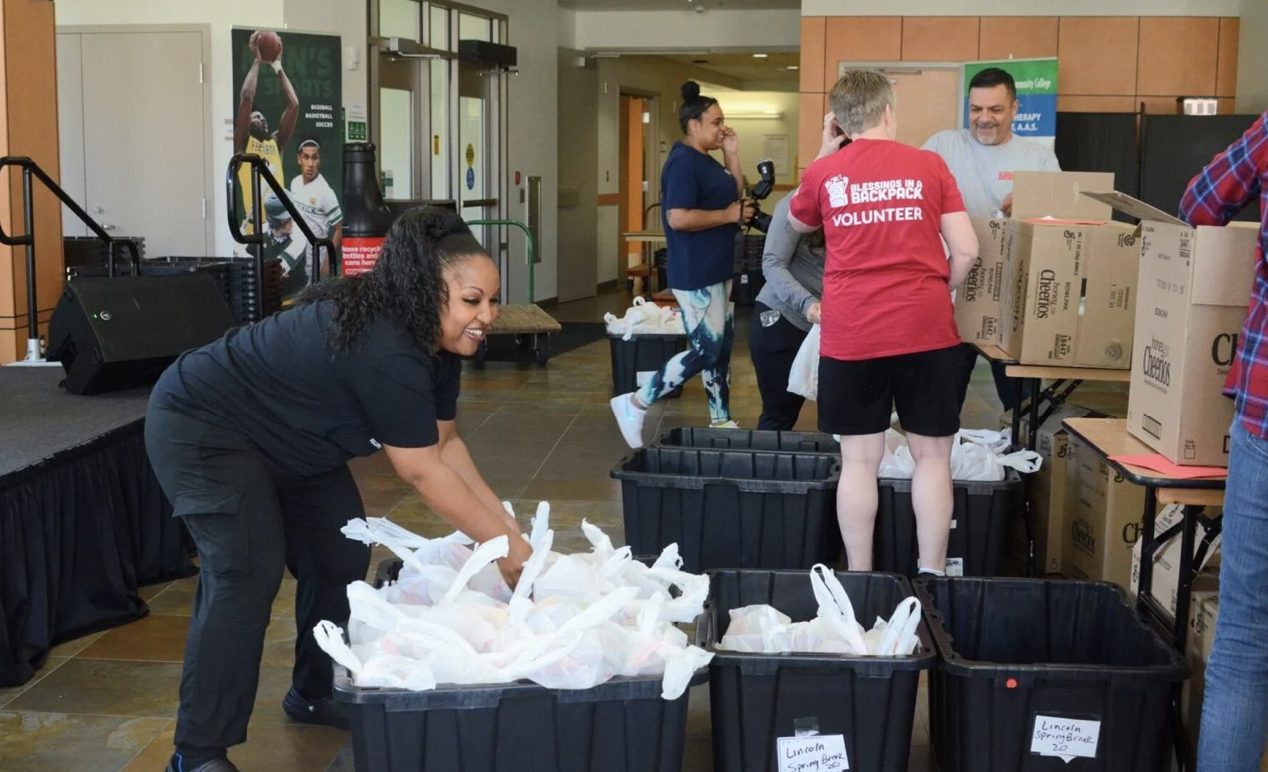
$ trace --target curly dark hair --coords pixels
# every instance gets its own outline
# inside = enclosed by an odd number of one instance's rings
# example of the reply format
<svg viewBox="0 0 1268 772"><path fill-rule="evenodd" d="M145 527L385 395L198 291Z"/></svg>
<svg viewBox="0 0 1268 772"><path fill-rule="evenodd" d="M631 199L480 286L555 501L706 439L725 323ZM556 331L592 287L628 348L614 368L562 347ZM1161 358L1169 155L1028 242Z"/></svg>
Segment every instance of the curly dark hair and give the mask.
<svg viewBox="0 0 1268 772"><path fill-rule="evenodd" d="M448 300L447 286L443 276L445 267L475 254L491 259L464 222L456 213L435 206L424 206L404 212L390 228L373 269L361 275L340 277L310 285L297 299L297 304L308 304L328 299L335 304L333 342L336 350L350 349L374 320L388 320L402 328L421 350L433 355L438 348L441 312Z"/></svg>

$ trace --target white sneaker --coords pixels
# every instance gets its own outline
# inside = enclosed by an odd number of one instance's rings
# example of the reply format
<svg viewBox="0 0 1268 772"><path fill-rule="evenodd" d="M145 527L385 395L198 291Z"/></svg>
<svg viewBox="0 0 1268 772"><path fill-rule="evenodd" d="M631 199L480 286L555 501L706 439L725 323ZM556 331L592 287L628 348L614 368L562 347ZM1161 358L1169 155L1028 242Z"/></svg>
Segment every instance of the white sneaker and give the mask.
<svg viewBox="0 0 1268 772"><path fill-rule="evenodd" d="M643 447L643 430L647 409L645 408L639 409L633 402L633 393L626 393L610 399L610 405L617 423L626 442L631 448L636 449Z"/></svg>
<svg viewBox="0 0 1268 772"><path fill-rule="evenodd" d="M738 429L741 427L733 420L728 420L720 423L711 423L709 428L716 429Z"/></svg>

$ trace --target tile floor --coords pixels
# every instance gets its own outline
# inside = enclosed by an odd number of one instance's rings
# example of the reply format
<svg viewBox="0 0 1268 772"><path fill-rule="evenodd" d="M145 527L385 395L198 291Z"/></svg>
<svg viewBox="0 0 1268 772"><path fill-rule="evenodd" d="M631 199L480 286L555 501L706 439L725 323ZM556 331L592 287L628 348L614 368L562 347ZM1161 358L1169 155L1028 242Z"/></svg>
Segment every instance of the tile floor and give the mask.
<svg viewBox="0 0 1268 772"><path fill-rule="evenodd" d="M185 633L195 578L143 588L152 613L133 623L58 646L37 676L22 687L0 690L0 769L70 772L112 770L158 772L170 754ZM628 452L609 414L610 367L606 340L552 358L546 368L498 362L464 374L459 427L492 487L526 514L542 499L549 500L558 534L555 548L566 552L588 548L576 527L584 516L619 537L621 530L619 487L607 471ZM353 766L349 736L338 730L294 724L281 713L280 700L287 688L294 634L293 581L286 580L274 605L261 674L261 683L247 743L232 750L231 758L243 771L351 771ZM449 532L390 471L384 458L374 457L353 464L369 514L385 516L426 536ZM741 426L754 427L761 407L745 342L746 309L741 309L733 374L732 410ZM704 772L711 769L707 686L693 690L684 770ZM675 426L708 424L703 393L697 378L678 400L667 400L652 420L663 430ZM993 426L1000 412L988 369L979 362L964 415L965 426ZM630 297L609 292L601 297L554 307L550 312L564 321L598 321L605 311L626 309ZM910 770L932 770L923 696L913 728ZM814 429L816 411L808 405L797 428ZM1121 395L1101 395L1112 402Z"/></svg>

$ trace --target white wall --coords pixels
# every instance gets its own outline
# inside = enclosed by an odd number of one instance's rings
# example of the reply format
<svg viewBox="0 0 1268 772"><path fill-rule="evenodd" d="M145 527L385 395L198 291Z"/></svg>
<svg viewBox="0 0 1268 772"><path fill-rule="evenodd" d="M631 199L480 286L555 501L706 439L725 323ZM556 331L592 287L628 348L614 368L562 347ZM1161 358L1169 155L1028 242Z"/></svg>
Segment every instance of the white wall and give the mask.
<svg viewBox="0 0 1268 772"><path fill-rule="evenodd" d="M796 155L798 140L799 114L799 97L798 93L758 91L727 91L714 89L706 93L719 100L727 125L735 130L739 138L741 167L750 184L755 184L759 178L756 168L757 163L765 157L765 138L769 135L782 135L788 139L788 164L776 164L776 183L792 185L796 182ZM767 118L738 118L732 116L762 114L770 109L783 115ZM768 213L780 194L774 194L771 204L763 205Z"/></svg>
<svg viewBox="0 0 1268 772"><path fill-rule="evenodd" d="M650 185L649 202L659 201L659 173L671 144L682 137L677 118L677 109L681 100L680 85L689 78L704 83L722 81L725 88L739 88L740 81L720 78L718 73L656 56L635 55L597 59L599 72L597 98L597 190L599 194L619 193L620 136L620 95L622 88L643 96L655 95L657 99L654 134L649 140L655 147L656 156L648 177ZM616 279L618 233L622 231L616 206L606 206L599 209L596 255L598 279L600 283ZM712 92L705 88L704 94L720 99L739 93L735 91Z"/></svg>
<svg viewBox="0 0 1268 772"><path fill-rule="evenodd" d="M1268 69L1264 65L1262 57L1268 45L1268 3L1263 0L1242 0L1242 9L1240 25L1239 53L1236 108L1239 113L1257 113L1268 109Z"/></svg>
<svg viewBox="0 0 1268 772"><path fill-rule="evenodd" d="M577 12L571 9L561 8L558 11L559 33L559 47L567 49L577 49Z"/></svg>
<svg viewBox="0 0 1268 772"><path fill-rule="evenodd" d="M211 48L211 66L213 174L222 175L232 154L232 125L234 104L232 83L230 29L235 26L281 28L284 22L284 0L216 0L212 2L199 2L194 0L57 0L55 8L57 26L206 24L210 26ZM214 209L215 225L215 252L222 255L232 254L234 242L228 232L226 203L219 193L222 187L218 177L212 181L216 192Z"/></svg>
<svg viewBox="0 0 1268 772"><path fill-rule="evenodd" d="M57 0L55 8L57 26L206 24L210 26L211 49L211 85L213 128L213 188L215 192L215 250L217 254L232 254L234 244L228 232L226 204L220 192L219 178L232 154L232 126L234 102L230 32L233 27L290 29L295 31L341 35L344 47L343 104L367 104L365 48L367 18L364 3L347 0L120 0ZM348 71L346 58L348 46L356 47L361 61L358 70Z"/></svg>
<svg viewBox="0 0 1268 772"><path fill-rule="evenodd" d="M366 3L356 0L284 0L284 29L303 33L340 34L342 41L343 72L342 77L342 94L344 106L356 104L368 109L368 68L366 63L367 49L366 45L368 20ZM348 69L352 62L349 56L349 48L355 50L356 70Z"/></svg>
<svg viewBox="0 0 1268 772"><path fill-rule="evenodd" d="M726 11L710 10L703 13L687 11L589 11L576 13L576 35L575 48L629 51L718 51L731 49L796 50L800 48L800 19L796 10L772 10Z"/></svg>
<svg viewBox="0 0 1268 772"><path fill-rule="evenodd" d="M1241 0L1118 0L1114 3L1103 0L1066 0L1059 4L1046 0L941 0L936 4L921 0L802 0L801 14L807 16L861 16L868 15L891 16L951 16L956 15L1013 16L1237 16L1241 14ZM1262 3L1264 0L1244 0L1248 3Z"/></svg>

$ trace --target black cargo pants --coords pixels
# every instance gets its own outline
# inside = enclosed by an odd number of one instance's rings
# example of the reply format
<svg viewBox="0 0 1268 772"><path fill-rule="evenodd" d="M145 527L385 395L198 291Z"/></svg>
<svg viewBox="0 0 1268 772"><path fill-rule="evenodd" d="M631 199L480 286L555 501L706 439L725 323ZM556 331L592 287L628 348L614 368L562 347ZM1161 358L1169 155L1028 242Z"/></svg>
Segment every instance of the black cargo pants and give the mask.
<svg viewBox="0 0 1268 772"><path fill-rule="evenodd" d="M762 313L771 310L765 303L755 302L749 330L749 346L762 404L762 409L757 428L761 430L793 430L805 401L803 397L787 390L792 365L808 333L800 329L782 317L769 326L763 326L760 318Z"/></svg>
<svg viewBox="0 0 1268 772"><path fill-rule="evenodd" d="M178 748L222 749L244 742L257 690L265 632L284 566L298 579L295 607L296 639L292 686L307 699L329 698L332 687L332 662L316 643L311 630L323 618L345 626L349 613L346 585L366 577L370 547L347 539L338 530L351 518L364 517L364 510L356 484L346 466L307 478L280 478L257 448L237 432L170 407L156 393L147 412L145 433L148 455L162 487L193 536L200 558L200 572L186 644L175 739ZM282 694L272 695L280 706Z"/></svg>

